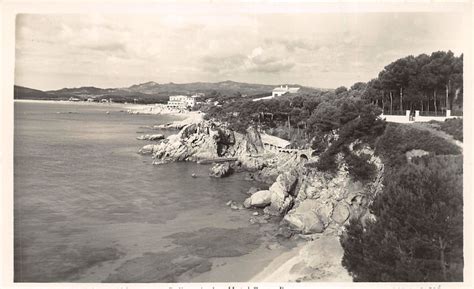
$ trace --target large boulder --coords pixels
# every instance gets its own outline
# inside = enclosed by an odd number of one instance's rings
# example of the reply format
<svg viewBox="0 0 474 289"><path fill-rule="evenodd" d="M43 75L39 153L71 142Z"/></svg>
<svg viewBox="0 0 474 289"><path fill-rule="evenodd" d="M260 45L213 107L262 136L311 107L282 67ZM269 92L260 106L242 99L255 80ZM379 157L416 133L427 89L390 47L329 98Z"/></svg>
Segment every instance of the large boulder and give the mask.
<svg viewBox="0 0 474 289"><path fill-rule="evenodd" d="M271 193L271 208L266 211L268 214L275 215L280 215L286 213L290 209L293 204L293 198L291 194L293 193L295 185L296 185L297 177L296 175L290 172L286 172L279 175L276 180L269 189Z"/></svg>
<svg viewBox="0 0 474 289"><path fill-rule="evenodd" d="M322 233L329 223L332 212L332 203L322 203L318 200L314 199L307 199L297 204L292 210L290 210L284 218L284 220L292 229L304 233L302 234Z"/></svg>
<svg viewBox="0 0 474 289"><path fill-rule="evenodd" d="M263 152L264 150L263 143L261 139L261 135L260 134L254 127L251 126L247 128L245 137L246 143L246 152L250 154L259 154Z"/></svg>
<svg viewBox="0 0 474 289"><path fill-rule="evenodd" d="M268 190L260 190L262 191L257 191L244 201L244 206L245 208L256 207L264 207L268 206L271 202L271 192Z"/></svg>
<svg viewBox="0 0 474 289"><path fill-rule="evenodd" d="M285 194L289 194L293 191L296 184L297 178L296 174L293 172L287 172L280 174L277 178L277 179L270 189L270 190L282 192Z"/></svg>
<svg viewBox="0 0 474 289"><path fill-rule="evenodd" d="M338 223L340 224L344 224L349 217L350 215L350 209L348 205L344 202L339 202L335 207L332 214L332 219Z"/></svg>
<svg viewBox="0 0 474 289"><path fill-rule="evenodd" d="M291 228L304 234L322 233L325 229L324 224L320 219L316 212L312 211L307 211L303 212L299 211L288 214L284 217L284 221L286 221Z"/></svg>
<svg viewBox="0 0 474 289"><path fill-rule="evenodd" d="M220 163L214 164L210 169L210 173L208 174L212 177L221 178L221 177L225 177L231 174L232 170L232 169L229 162L224 162L226 163Z"/></svg>

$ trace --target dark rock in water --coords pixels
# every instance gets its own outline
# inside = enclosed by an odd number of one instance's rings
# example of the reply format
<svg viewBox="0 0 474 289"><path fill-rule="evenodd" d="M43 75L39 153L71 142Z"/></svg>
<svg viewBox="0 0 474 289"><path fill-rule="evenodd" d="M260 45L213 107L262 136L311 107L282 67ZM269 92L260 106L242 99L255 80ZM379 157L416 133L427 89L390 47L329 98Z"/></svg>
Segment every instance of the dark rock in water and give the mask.
<svg viewBox="0 0 474 289"><path fill-rule="evenodd" d="M212 268L212 262L205 258L197 256L189 255L182 257L187 252L182 247L169 252L147 253L140 257L132 259L127 261L118 268L114 274L110 274L105 281L113 283L120 282L178 282L181 275L187 273L199 274L208 271Z"/></svg>
<svg viewBox="0 0 474 289"><path fill-rule="evenodd" d="M241 210L245 208L240 204L232 200L231 200L226 203L226 206L228 206L233 210Z"/></svg>
<svg viewBox="0 0 474 289"><path fill-rule="evenodd" d="M247 192L248 195L252 195L258 191L259 191L261 190L255 187L251 187Z"/></svg>
<svg viewBox="0 0 474 289"><path fill-rule="evenodd" d="M169 161L163 160L154 160L152 164L155 165L161 165L169 163Z"/></svg>
<svg viewBox="0 0 474 289"><path fill-rule="evenodd" d="M139 151L140 154L145 154L143 155L151 154L153 153L154 145L150 144L151 145L147 145L141 148Z"/></svg>
<svg viewBox="0 0 474 289"><path fill-rule="evenodd" d="M288 226L281 226L275 236L277 237L289 239L290 238L295 234L295 232L291 230Z"/></svg>
<svg viewBox="0 0 474 289"><path fill-rule="evenodd" d="M231 166L230 166L229 162L224 162L226 163L222 163L214 164L210 169L210 173L208 174L212 177L221 178L221 177L225 177L231 174L232 172Z"/></svg>
<svg viewBox="0 0 474 289"><path fill-rule="evenodd" d="M154 134L150 135L146 134L147 135L143 135L136 138L138 140L147 140L154 141L161 140L165 138L164 135L160 134Z"/></svg>
<svg viewBox="0 0 474 289"><path fill-rule="evenodd" d="M238 204L234 202L234 203L231 204L230 207L232 210L241 210L245 208L240 204Z"/></svg>
<svg viewBox="0 0 474 289"><path fill-rule="evenodd" d="M249 221L252 224L267 224L268 222L265 218L256 216L254 216L250 218Z"/></svg>
<svg viewBox="0 0 474 289"><path fill-rule="evenodd" d="M191 252L197 256L210 258L213 257L233 257L245 255L256 249L260 246L259 241L261 234L258 229L253 227L232 229L220 228L204 228L197 231L176 233L166 237L173 239L173 243L179 246L184 246Z"/></svg>

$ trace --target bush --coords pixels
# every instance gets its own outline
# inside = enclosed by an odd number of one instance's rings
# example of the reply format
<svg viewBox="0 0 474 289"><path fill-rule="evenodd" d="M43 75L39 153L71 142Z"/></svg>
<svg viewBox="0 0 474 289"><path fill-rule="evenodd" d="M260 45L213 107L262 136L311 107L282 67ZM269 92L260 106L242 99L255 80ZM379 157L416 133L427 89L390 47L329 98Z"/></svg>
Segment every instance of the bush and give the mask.
<svg viewBox="0 0 474 289"><path fill-rule="evenodd" d="M391 123L387 125L384 133L377 141L375 147L375 152L382 157L386 169L385 173L386 177L406 163L406 157L405 153L414 149L420 149L435 155L455 155L461 153L460 149L455 145L438 136L433 135L428 131L420 130L401 124Z"/></svg>
<svg viewBox="0 0 474 289"><path fill-rule="evenodd" d="M459 118L454 118L456 119L447 119L443 122L440 125L440 129L448 134L453 136L454 139L461 141L463 141L463 119Z"/></svg>
<svg viewBox="0 0 474 289"><path fill-rule="evenodd" d="M369 221L363 226L360 220L351 220L341 241L344 252L342 263L353 277L354 281L375 282L420 282L463 281L463 223L462 156L435 156L422 158L416 163L410 163L401 167L394 178L390 178L382 193L377 196L370 208L375 217L375 221Z"/></svg>
<svg viewBox="0 0 474 289"><path fill-rule="evenodd" d="M353 154L348 150L348 146L356 139L373 146L374 140L385 130L385 122L379 119L378 116L381 112L377 107L359 100L347 99L340 99L331 104L321 104L315 111L310 122L314 136L312 146L316 151L323 151L316 167L322 171L334 172L337 168L335 161L335 156L339 153L343 152L344 161L349 165L349 174L357 180L366 181L370 179L375 173L376 167L369 163L369 157L363 155L359 157ZM327 144L321 135L331 130L338 130L338 137L336 141L333 141L325 151L324 148Z"/></svg>
<svg viewBox="0 0 474 289"><path fill-rule="evenodd" d="M369 162L371 156L367 154L361 154L358 156L353 153L349 153L345 156L345 160L348 166L348 171L350 175L363 182L368 181L374 178L376 174L377 169L375 165Z"/></svg>

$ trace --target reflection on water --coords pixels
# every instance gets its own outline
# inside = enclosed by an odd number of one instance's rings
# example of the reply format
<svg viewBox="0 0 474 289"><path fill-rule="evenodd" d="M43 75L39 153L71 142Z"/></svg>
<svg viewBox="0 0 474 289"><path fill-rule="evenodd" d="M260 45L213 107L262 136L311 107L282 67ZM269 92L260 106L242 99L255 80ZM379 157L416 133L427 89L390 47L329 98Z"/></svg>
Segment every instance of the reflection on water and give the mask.
<svg viewBox="0 0 474 289"><path fill-rule="evenodd" d="M224 205L229 200L243 201L247 190L252 184L239 175L217 180L207 177L208 167L191 163L176 163L163 166L152 166L150 157L138 155L135 151L146 143L135 139L142 127L170 121L167 116L130 115L119 111L120 108L97 104L87 105L15 102L14 201L15 259L15 281L40 282L82 281L87 282L148 282L183 281L212 268L212 257L240 256L256 249L262 238L262 230L248 222L250 211L233 211ZM168 265L154 266L165 261ZM194 172L198 177L190 177Z"/></svg>

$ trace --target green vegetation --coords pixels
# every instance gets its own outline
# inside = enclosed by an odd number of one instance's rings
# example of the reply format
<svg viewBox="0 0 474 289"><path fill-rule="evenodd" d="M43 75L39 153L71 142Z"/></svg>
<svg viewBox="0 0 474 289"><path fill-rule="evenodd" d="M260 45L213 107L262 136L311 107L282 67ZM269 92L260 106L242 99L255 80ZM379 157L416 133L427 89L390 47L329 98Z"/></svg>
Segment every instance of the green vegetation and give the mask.
<svg viewBox="0 0 474 289"><path fill-rule="evenodd" d="M388 65L379 73L378 77L368 82L367 87L362 96L380 107L386 112L392 113L396 111L412 110L416 109L421 111L422 113L437 114L446 109L458 110L462 110L463 94L463 54L457 57L451 52L438 51L434 52L430 55L422 54L416 57L410 56L399 59Z"/></svg>
<svg viewBox="0 0 474 289"><path fill-rule="evenodd" d="M457 118L453 119L447 119L443 122L439 123L441 122L432 121L429 123L434 124L437 126L435 128L445 132L446 133L452 136L453 136L453 138L462 142L463 140L463 119L461 118Z"/></svg>
<svg viewBox="0 0 474 289"><path fill-rule="evenodd" d="M420 158L414 163L405 163L393 177L388 179L382 193L377 196L370 208L376 220L369 221L363 226L361 220L352 219L341 242L344 249L343 265L353 277L354 281L371 282L420 282L463 281L463 221L462 156L431 156Z"/></svg>
<svg viewBox="0 0 474 289"><path fill-rule="evenodd" d="M427 131L416 129L403 124L389 123L384 132L376 142L375 147L375 152L382 157L385 167L385 180L389 176L397 172L406 162L406 157L405 153L411 150L416 149L424 150L433 155L453 155L460 154L461 150L455 145L440 137L434 135Z"/></svg>

